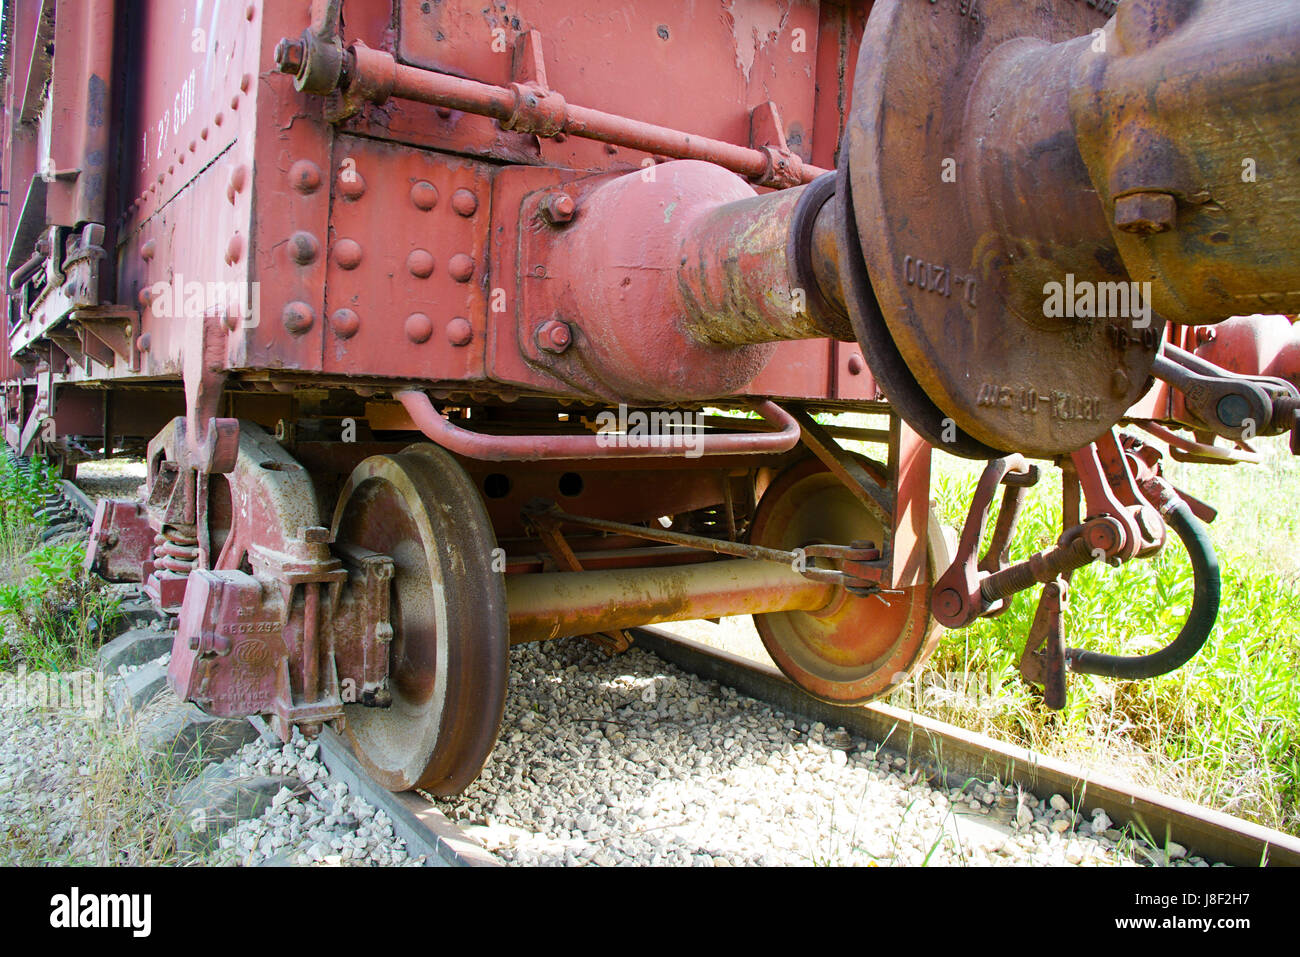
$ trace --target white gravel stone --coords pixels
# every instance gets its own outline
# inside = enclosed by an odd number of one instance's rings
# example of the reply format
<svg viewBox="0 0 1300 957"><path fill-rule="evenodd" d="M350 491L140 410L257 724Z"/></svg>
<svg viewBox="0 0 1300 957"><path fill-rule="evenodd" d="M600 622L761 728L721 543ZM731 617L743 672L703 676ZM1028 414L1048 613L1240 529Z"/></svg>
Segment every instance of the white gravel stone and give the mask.
<svg viewBox="0 0 1300 957"><path fill-rule="evenodd" d="M797 721L635 650L613 659L577 640L514 649L503 733L491 759L491 777L437 804L507 863L538 866L619 865L715 866L798 865L1049 865L1067 863L1067 846L1049 817L1048 805L995 782L978 790L993 806L986 805L968 789L932 790L927 772L838 728ZM1110 846L1098 849L1087 862L1118 866L1134 863ZM1074 841L1075 864L1088 857Z"/></svg>

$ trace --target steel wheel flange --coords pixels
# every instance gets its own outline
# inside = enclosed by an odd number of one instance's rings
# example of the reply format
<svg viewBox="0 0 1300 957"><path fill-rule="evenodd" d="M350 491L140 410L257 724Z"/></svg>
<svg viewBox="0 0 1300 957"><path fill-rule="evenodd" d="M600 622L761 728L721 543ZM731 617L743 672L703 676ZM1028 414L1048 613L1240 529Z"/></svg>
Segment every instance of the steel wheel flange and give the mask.
<svg viewBox="0 0 1300 957"><path fill-rule="evenodd" d="M335 541L389 555L393 562L389 688L393 703L386 709L347 705L345 734L369 774L392 791L423 788L442 797L460 792L474 780L496 741L504 709L508 672L508 625L503 577L491 568L495 538L482 501L465 472L448 453L433 446L415 446L395 455L375 455L359 464L342 489L332 522Z"/></svg>
<svg viewBox="0 0 1300 957"><path fill-rule="evenodd" d="M830 703L848 705L861 703L889 692L931 655L941 630L929 613L931 583L938 567L943 567L947 547L937 520L931 514L926 581L897 595L858 597L840 589L830 604L818 611L793 611L754 616L754 622L766 649L782 672L809 695ZM819 460L810 457L788 468L765 490L752 523L750 542L768 547L791 549L817 543L846 543L856 540L882 541L885 535L879 522ZM884 480L875 464L863 460L863 464L876 480Z"/></svg>

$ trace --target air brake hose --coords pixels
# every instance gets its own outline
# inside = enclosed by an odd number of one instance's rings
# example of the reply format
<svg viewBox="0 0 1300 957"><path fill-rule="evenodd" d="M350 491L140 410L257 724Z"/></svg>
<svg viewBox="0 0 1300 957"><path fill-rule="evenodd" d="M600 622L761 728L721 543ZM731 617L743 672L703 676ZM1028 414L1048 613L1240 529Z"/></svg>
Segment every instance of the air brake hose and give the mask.
<svg viewBox="0 0 1300 957"><path fill-rule="evenodd" d="M1117 656L1073 648L1066 649L1065 657L1070 671L1123 679L1141 680L1169 673L1185 664L1204 646L1216 621L1220 603L1221 581L1218 561L1205 529L1182 499L1174 498L1164 516L1188 551L1194 574L1194 595L1187 619L1176 638L1160 651L1140 656Z"/></svg>

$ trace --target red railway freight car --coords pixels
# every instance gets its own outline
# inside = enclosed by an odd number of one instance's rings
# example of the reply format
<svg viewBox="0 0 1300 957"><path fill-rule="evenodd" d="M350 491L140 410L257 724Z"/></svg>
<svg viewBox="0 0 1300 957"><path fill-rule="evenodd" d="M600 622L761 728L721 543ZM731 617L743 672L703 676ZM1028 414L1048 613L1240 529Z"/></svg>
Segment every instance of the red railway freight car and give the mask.
<svg viewBox="0 0 1300 957"><path fill-rule="evenodd" d="M249 0L16 0L5 5L3 205L6 304L3 421L9 446L64 462L137 452L148 458L144 500L100 503L87 562L108 579L139 582L178 628L169 674L176 692L217 716L267 714L281 735L335 723L385 786L454 794L474 779L499 733L510 643L583 635L616 653L637 624L750 613L776 664L808 694L848 705L885 693L926 661L940 632L998 612L1016 592L1044 585L1021 670L1059 708L1070 669L1136 679L1177 668L1205 641L1217 609L1217 572L1195 515L1207 512L1161 479L1157 446L1117 431L1132 424L1156 433L1179 456L1224 463L1248 458L1251 438L1296 428L1296 336L1281 314L1300 312L1299 12L1284 0L876 0L632 0L612 7L554 0ZM1180 636L1155 655L1118 659L1064 646L1060 602L1073 568L1153 555L1172 529L1190 548L1198 593ZM1032 458L1063 468L1066 498L1060 542L1027 560L1006 554L1021 498L1040 473ZM928 510L931 448L989 461L955 549ZM879 413L880 429L818 424L827 410ZM879 442L883 462L845 451L844 439ZM1004 502L984 556L980 535L999 490Z"/></svg>

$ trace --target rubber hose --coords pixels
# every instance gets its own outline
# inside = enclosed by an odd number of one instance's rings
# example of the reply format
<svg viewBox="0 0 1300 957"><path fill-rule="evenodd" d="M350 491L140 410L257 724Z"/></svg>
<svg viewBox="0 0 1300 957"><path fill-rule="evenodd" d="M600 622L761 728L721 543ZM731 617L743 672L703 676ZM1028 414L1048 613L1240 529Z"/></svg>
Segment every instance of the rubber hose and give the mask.
<svg viewBox="0 0 1300 957"><path fill-rule="evenodd" d="M1071 648L1066 649L1066 658L1070 671L1123 679L1147 679L1172 672L1186 663L1204 646L1216 621L1220 603L1221 581L1218 561L1205 529L1182 500L1175 499L1165 517L1186 548L1192 563L1194 578L1194 595L1187 619L1176 638L1160 651L1140 656L1118 656Z"/></svg>

